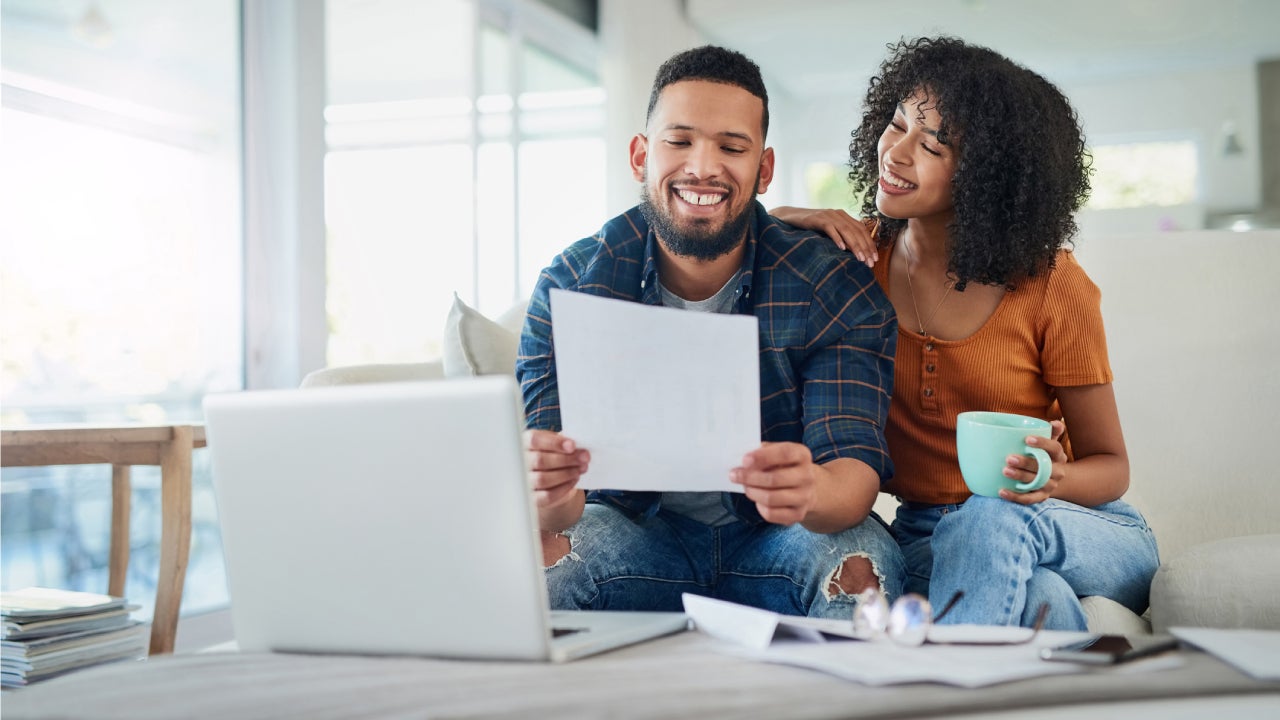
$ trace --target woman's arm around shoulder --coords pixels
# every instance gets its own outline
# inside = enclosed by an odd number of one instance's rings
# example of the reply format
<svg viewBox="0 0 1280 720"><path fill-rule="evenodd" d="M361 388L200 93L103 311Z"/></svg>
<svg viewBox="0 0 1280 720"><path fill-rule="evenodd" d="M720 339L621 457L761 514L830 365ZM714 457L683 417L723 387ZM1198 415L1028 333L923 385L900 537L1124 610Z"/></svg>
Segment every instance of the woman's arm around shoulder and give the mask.
<svg viewBox="0 0 1280 720"><path fill-rule="evenodd" d="M871 230L861 221L854 218L842 209L812 209L787 206L780 206L770 211L771 215L791 225L825 234L840 248L851 251L857 259L871 268L879 259L876 241L872 236Z"/></svg>

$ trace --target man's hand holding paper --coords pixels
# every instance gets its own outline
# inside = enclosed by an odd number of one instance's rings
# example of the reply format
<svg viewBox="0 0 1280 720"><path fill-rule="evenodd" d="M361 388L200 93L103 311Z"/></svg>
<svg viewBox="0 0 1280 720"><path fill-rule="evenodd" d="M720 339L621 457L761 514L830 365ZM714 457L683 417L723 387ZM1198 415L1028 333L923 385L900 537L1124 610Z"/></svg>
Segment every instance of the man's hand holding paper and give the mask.
<svg viewBox="0 0 1280 720"><path fill-rule="evenodd" d="M539 508L557 505L565 501L567 497L576 488L579 477L587 470L590 460L590 453L578 447L573 440L559 433L545 430L528 430L526 436L527 458L532 477L532 483Z"/></svg>
<svg viewBox="0 0 1280 720"><path fill-rule="evenodd" d="M817 496L814 473L821 471L812 461L812 454L808 447L798 442L765 443L744 457L741 467L731 470L731 481L741 485L748 498L756 503L758 511L765 520L776 524L789 525L802 521L815 504Z"/></svg>

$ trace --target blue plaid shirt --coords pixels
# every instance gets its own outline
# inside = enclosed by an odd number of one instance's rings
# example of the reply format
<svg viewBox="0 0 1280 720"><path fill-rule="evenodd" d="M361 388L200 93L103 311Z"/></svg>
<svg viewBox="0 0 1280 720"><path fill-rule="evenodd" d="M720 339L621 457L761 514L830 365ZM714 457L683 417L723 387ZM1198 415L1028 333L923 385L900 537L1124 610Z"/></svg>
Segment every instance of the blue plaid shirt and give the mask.
<svg viewBox="0 0 1280 720"><path fill-rule="evenodd" d="M874 278L872 271L821 235L795 228L772 218L757 201L747 238L733 313L754 315L759 319L762 440L804 442L819 465L841 457L861 460L879 473L882 483L893 475L883 433L892 389L897 322L892 306ZM609 221L598 234L572 244L543 271L530 300L516 365L529 429L561 430L561 422L548 290L555 288L661 306L655 255L658 241L637 207ZM588 501L612 504L633 517L657 512L661 493L599 490L588 493ZM725 493L728 506L743 520L760 522L755 506L740 493Z"/></svg>

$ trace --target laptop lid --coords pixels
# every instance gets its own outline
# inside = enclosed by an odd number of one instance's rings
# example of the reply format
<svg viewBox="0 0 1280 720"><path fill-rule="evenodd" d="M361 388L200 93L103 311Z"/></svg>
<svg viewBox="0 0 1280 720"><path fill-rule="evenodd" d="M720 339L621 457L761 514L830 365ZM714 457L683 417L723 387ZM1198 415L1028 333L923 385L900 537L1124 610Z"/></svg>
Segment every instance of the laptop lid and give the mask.
<svg viewBox="0 0 1280 720"><path fill-rule="evenodd" d="M299 390L242 392L205 397L204 407L236 635L242 649L424 655L471 658L550 659L547 597L538 549L536 517L527 484L518 391L513 377L494 376L422 383L368 384Z"/></svg>
<svg viewBox="0 0 1280 720"><path fill-rule="evenodd" d="M513 378L503 376L445 381L236 393L206 397L205 412L237 640L243 649L565 661L687 629L683 612L555 612L549 622L535 512L527 482L519 392Z"/></svg>

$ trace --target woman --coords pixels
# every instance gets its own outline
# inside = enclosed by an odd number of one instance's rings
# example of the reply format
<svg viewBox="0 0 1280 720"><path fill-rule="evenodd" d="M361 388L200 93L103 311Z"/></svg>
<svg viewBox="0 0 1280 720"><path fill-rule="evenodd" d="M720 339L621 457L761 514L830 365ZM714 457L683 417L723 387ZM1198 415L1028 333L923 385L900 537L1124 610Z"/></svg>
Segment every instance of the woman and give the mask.
<svg viewBox="0 0 1280 720"><path fill-rule="evenodd" d="M1046 628L1084 630L1087 620L1077 597L1103 595L1143 613L1158 560L1154 539L1141 514L1119 499L1128 487L1128 462L1112 387L1097 290L1066 247L1076 228L1072 215L1087 195L1089 170L1083 139L1073 108L1052 83L990 50L944 36L898 43L871 83L861 124L852 134L849 175L855 187L872 187L864 199L865 224L840 211L779 208L773 214L793 224L823 231L874 269L900 317L894 392L886 434L897 474L884 488L902 500L893 528L909 564L908 590L928 594L935 609L960 590L964 599L945 617L945 622L1030 626L1042 602L1050 605ZM1052 420L1055 438L1028 437L1053 460L1052 476L1040 490L1020 494L1004 490L998 499L972 495L963 482L956 458L956 414L972 410L1004 411ZM1022 483L1034 479L1036 463L1030 456L1010 455L1003 474Z"/></svg>

